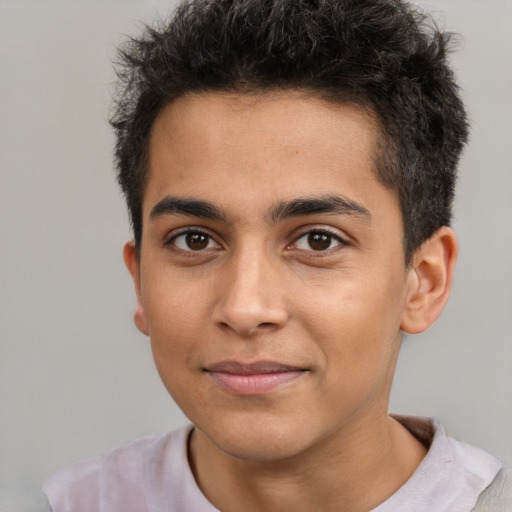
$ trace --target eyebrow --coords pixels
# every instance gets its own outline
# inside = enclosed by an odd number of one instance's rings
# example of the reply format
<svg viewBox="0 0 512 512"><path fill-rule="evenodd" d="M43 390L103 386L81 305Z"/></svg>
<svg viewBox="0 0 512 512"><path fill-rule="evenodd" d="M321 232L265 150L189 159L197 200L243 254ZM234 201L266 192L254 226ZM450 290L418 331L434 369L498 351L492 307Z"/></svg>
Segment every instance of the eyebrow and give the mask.
<svg viewBox="0 0 512 512"><path fill-rule="evenodd" d="M269 217L274 224L287 218L309 215L322 214L338 214L359 217L363 220L369 223L371 220L371 215L368 209L348 198L341 196L326 196L307 198L300 198L285 202L277 203L269 212Z"/></svg>
<svg viewBox="0 0 512 512"><path fill-rule="evenodd" d="M214 220L226 221L227 217L223 210L211 203L206 201L166 196L153 207L150 213L150 219L154 219L162 216L171 215L185 215Z"/></svg>
<svg viewBox="0 0 512 512"><path fill-rule="evenodd" d="M343 196L320 196L322 197L298 198L293 200L280 202L270 208L266 217L274 224L289 218L302 216L322 214L338 214L358 217L367 222L371 222L371 214L365 207ZM196 199L181 198L170 196L166 196L153 207L150 213L150 219L168 215L184 215L213 220L227 221L228 216L222 209L210 202Z"/></svg>

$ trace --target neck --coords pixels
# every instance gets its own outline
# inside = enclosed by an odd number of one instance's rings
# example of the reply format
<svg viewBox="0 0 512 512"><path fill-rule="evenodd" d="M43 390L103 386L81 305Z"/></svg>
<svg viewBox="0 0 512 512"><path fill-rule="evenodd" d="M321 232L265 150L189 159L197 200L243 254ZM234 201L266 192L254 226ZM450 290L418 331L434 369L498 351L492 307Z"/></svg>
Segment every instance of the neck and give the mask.
<svg viewBox="0 0 512 512"><path fill-rule="evenodd" d="M410 477L426 454L426 448L395 420L384 414L380 422L359 420L355 421L301 453L281 460L267 461L255 461L241 460L218 449L202 432L195 430L190 443L190 460L198 485L213 505L225 512L246 511L244 512L293 510L297 512L316 510L325 511L363 512L375 508L400 488Z"/></svg>

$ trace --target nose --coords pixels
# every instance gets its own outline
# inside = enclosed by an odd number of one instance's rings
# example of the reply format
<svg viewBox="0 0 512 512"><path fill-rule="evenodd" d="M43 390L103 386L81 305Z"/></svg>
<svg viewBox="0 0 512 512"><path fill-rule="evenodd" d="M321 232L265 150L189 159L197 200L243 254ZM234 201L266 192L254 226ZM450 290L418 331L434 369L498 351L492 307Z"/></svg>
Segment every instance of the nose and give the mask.
<svg viewBox="0 0 512 512"><path fill-rule="evenodd" d="M224 329L229 329L242 336L252 336L262 332L278 330L286 324L288 317L286 303L281 285L279 268L264 251L249 250L233 256L225 268L218 288L219 292L218 299L213 310L213 319L214 323Z"/></svg>

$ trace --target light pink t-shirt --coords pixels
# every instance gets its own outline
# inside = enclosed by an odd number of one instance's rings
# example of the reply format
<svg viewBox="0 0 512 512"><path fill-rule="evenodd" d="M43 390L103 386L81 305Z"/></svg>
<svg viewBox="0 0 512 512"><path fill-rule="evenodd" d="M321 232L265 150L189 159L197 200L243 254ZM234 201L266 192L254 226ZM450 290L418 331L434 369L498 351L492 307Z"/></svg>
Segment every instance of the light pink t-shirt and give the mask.
<svg viewBox="0 0 512 512"><path fill-rule="evenodd" d="M142 438L102 456L76 463L59 471L48 480L44 488L54 512L219 512L205 497L196 484L187 459L187 442L192 426L159 436ZM430 447L428 453L411 478L395 494L370 512L469 512L475 505L481 492L491 483L502 466L500 460L481 450L447 437L440 422L434 419L394 416L418 438Z"/></svg>

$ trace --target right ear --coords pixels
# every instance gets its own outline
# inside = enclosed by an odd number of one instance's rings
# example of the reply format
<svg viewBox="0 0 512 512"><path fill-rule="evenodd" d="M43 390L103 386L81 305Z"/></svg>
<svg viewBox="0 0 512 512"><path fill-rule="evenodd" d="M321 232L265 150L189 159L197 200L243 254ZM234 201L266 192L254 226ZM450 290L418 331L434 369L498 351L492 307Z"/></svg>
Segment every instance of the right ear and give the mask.
<svg viewBox="0 0 512 512"><path fill-rule="evenodd" d="M142 299L140 275L140 265L138 252L134 242L130 241L125 243L123 250L123 256L125 264L130 274L131 274L134 285L136 296L136 306L134 314L134 322L139 331L148 336L149 336L149 332L145 310Z"/></svg>

